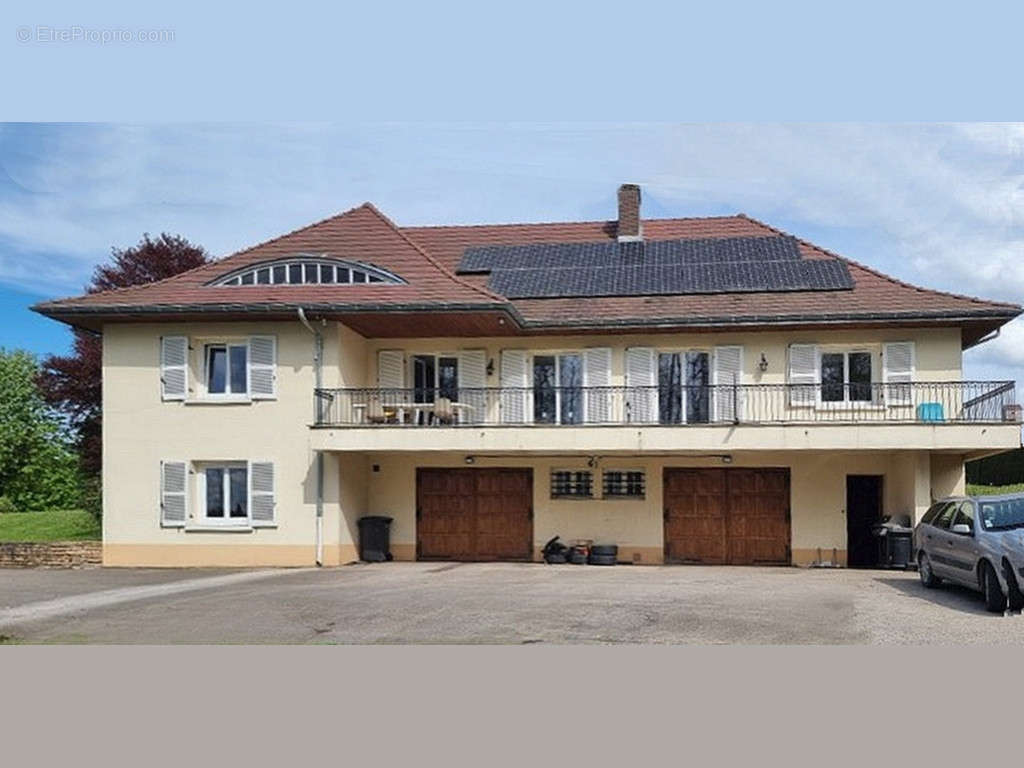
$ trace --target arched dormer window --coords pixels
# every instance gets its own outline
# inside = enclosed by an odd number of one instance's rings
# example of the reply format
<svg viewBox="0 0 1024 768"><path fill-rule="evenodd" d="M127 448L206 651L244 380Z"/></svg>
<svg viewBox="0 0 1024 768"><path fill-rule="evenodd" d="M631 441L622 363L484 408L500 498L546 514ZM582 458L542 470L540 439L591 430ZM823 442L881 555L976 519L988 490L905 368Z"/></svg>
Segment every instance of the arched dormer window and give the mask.
<svg viewBox="0 0 1024 768"><path fill-rule="evenodd" d="M208 284L212 286L342 284L362 284L369 283L406 284L403 279L387 270L372 265L329 257L298 255L249 265L222 275Z"/></svg>

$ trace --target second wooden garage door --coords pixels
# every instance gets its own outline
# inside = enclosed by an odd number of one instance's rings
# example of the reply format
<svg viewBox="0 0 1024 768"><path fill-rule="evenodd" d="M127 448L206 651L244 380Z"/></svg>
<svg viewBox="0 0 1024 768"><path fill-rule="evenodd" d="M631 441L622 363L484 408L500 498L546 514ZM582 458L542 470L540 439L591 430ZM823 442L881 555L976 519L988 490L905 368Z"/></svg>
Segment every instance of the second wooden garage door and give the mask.
<svg viewBox="0 0 1024 768"><path fill-rule="evenodd" d="M475 561L498 560L528 560L532 558L532 471L527 469L424 469L417 470L417 551L419 559L434 559Z"/></svg>
<svg viewBox="0 0 1024 768"><path fill-rule="evenodd" d="M790 560L790 490L788 469L666 469L664 473L664 532L666 561L717 564L788 564Z"/></svg>

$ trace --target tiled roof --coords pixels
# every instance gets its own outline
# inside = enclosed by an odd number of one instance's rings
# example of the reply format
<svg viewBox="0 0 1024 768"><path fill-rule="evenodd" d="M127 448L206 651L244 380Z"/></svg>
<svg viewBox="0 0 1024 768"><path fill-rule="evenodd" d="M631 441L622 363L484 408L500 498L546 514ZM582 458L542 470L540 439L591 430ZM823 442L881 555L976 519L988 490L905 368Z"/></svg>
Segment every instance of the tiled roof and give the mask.
<svg viewBox="0 0 1024 768"><path fill-rule="evenodd" d="M535 298L514 300L514 305L528 327L584 327L590 325L624 326L751 323L794 322L807 323L897 317L914 318L999 317L1011 318L1021 312L1020 306L921 288L898 280L797 238L801 258L839 260L846 264L854 283L853 290L836 292L753 293L576 298ZM564 242L590 242L616 238L615 222L592 222L428 227L407 227L402 230L435 255L441 263L456 268L466 249L505 244ZM723 217L644 220L644 237L648 240L789 236L784 232L742 214ZM464 275L465 279L486 287L487 275Z"/></svg>
<svg viewBox="0 0 1024 768"><path fill-rule="evenodd" d="M365 205L252 247L212 263L155 283L43 303L39 308L48 314L71 308L172 307L207 305L321 304L340 303L351 306L477 304L503 303L504 299L455 275L409 238L371 204ZM338 285L268 285L212 286L207 284L218 277L248 265L297 254L312 255L328 254L351 261L382 267L405 280L406 284L369 283Z"/></svg>
<svg viewBox="0 0 1024 768"><path fill-rule="evenodd" d="M210 264L156 283L39 304L37 311L70 322L80 322L83 316L111 318L166 312L178 315L241 312L279 312L300 306L351 317L352 313L478 311L505 313L516 327L546 331L562 328L726 325L744 322L764 324L924 318L953 324L964 318L991 318L999 324L1021 312L1017 305L988 301L911 286L801 240L794 239L801 259L834 261L846 266L853 283L851 290L614 296L590 298L507 298L489 289L487 274L455 274L466 250L499 245L615 242L616 222L594 222L398 228L369 203L252 247ZM211 279L246 265L297 254L322 254L383 267L404 279L408 284L286 285L209 286ZM643 220L645 241L739 238L782 238L791 236L743 215L707 218Z"/></svg>

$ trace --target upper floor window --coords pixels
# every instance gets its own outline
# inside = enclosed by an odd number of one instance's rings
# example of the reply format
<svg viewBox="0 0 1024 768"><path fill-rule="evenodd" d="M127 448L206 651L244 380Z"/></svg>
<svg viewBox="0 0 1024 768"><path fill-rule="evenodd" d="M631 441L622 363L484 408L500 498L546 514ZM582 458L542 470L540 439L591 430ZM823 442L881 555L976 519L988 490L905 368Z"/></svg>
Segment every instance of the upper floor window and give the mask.
<svg viewBox="0 0 1024 768"><path fill-rule="evenodd" d="M160 338L159 361L160 394L163 400L193 401L208 398L214 401L230 402L276 398L277 360L276 337L268 336L193 338L186 336L164 336Z"/></svg>
<svg viewBox="0 0 1024 768"><path fill-rule="evenodd" d="M862 351L845 351L843 352L822 352L821 357L821 401L826 402L872 402L872 356L870 352Z"/></svg>
<svg viewBox="0 0 1024 768"><path fill-rule="evenodd" d="M238 344L205 344L205 379L207 395L243 395L248 393L248 343Z"/></svg>
<svg viewBox="0 0 1024 768"><path fill-rule="evenodd" d="M268 285L349 284L372 283L405 284L404 280L387 270L372 265L325 257L304 257L300 256L252 265L224 274L209 284L215 286Z"/></svg>

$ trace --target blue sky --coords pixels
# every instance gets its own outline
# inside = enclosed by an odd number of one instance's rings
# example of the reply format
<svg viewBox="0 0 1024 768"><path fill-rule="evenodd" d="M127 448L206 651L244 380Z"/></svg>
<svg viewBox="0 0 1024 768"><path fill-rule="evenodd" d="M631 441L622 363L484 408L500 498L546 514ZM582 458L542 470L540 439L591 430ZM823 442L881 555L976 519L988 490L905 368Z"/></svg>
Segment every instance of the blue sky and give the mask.
<svg viewBox="0 0 1024 768"><path fill-rule="evenodd" d="M717 215L741 211L912 283L990 298L1024 302L1024 125L746 124L653 125L524 124L251 125L247 124L88 125L9 124L0 126L0 345L43 353L64 351L69 336L60 326L26 311L32 301L79 293L94 265L106 259L112 246L130 246L145 232L180 233L219 256L369 200L401 224L468 223L614 218L616 185L626 180L642 183L646 217ZM999 339L966 355L968 377L1024 379L1024 330L1014 322Z"/></svg>

